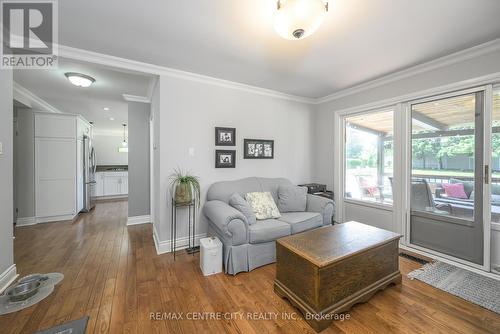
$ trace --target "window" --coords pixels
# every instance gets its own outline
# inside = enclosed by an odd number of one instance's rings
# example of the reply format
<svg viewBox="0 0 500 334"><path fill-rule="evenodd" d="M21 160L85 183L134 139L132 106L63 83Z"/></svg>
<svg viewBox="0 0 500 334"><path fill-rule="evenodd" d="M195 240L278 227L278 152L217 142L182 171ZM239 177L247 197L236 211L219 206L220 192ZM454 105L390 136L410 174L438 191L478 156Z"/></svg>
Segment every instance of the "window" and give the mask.
<svg viewBox="0 0 500 334"><path fill-rule="evenodd" d="M345 198L371 202L388 204L392 205L393 200L392 196L393 162L393 109L361 114L353 116L345 117Z"/></svg>

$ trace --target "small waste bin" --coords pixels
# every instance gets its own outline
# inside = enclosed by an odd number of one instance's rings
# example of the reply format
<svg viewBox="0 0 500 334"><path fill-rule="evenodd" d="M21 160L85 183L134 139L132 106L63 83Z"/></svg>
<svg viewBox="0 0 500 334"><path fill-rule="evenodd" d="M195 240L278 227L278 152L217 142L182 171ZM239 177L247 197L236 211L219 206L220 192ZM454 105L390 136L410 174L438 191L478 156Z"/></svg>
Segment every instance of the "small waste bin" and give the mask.
<svg viewBox="0 0 500 334"><path fill-rule="evenodd" d="M208 276L214 274L222 272L222 242L218 238L214 237L209 237L207 238L200 239L200 267L202 271L204 276Z"/></svg>

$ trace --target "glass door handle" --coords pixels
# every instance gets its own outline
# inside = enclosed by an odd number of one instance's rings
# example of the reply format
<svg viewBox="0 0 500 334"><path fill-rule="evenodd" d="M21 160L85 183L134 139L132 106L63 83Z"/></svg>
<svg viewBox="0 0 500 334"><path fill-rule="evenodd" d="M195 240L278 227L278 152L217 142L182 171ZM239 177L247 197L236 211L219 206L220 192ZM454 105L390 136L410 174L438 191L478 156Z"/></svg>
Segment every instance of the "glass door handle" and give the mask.
<svg viewBox="0 0 500 334"><path fill-rule="evenodd" d="M485 184L489 184L489 165L485 165L484 168L484 180Z"/></svg>

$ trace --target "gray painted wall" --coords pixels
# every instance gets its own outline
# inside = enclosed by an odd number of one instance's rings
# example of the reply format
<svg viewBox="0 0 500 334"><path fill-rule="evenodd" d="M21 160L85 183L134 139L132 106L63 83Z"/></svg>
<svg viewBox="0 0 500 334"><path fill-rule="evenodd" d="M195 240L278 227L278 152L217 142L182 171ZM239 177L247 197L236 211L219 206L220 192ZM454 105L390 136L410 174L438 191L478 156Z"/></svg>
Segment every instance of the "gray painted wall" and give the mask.
<svg viewBox="0 0 500 334"><path fill-rule="evenodd" d="M128 102L128 127L129 131L128 142L129 148L128 163L129 167L128 180L129 191L128 198L129 202L128 207L128 217L142 216L150 214L150 145L149 122L151 105L148 103Z"/></svg>
<svg viewBox="0 0 500 334"><path fill-rule="evenodd" d="M17 198L18 218L35 217L34 188L34 118L32 109L17 109L17 125L16 148L16 176L15 183Z"/></svg>
<svg viewBox="0 0 500 334"><path fill-rule="evenodd" d="M158 139L161 160L158 167L159 178L154 180L160 184L159 195L155 200L155 206L159 206L159 222L156 227L161 241L170 240L170 203L168 177L176 167L188 170L201 178L202 198L212 183L222 180L229 180L252 176L275 177L285 177L296 183L308 182L312 179L313 161L312 143L314 124L314 106L239 90L196 82L161 76L159 93L160 105L159 119L161 132ZM236 149L236 169L215 169L215 152L214 131L215 126L236 127L236 147L221 147L221 149ZM271 160L243 160L243 138L275 139L275 158ZM184 217L179 215L178 237L187 236L187 225ZM203 216L198 214L197 234L205 233L207 226ZM190 147L194 154L189 154Z"/></svg>
<svg viewBox="0 0 500 334"><path fill-rule="evenodd" d="M0 275L6 271L14 263L13 250L13 150L13 102L12 71L1 69L0 73L0 141L3 146L3 154L0 155Z"/></svg>

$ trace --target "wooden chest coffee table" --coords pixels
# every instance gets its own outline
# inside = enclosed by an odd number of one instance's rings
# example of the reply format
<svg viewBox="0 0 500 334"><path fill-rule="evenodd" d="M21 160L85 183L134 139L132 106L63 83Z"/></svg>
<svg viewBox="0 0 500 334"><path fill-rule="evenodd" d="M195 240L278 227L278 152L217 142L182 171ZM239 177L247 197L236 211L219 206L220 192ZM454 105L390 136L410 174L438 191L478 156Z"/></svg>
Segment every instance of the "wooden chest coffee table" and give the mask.
<svg viewBox="0 0 500 334"><path fill-rule="evenodd" d="M328 327L334 319L334 315L348 311L354 304L367 301L373 294L393 283L401 283L401 275L399 271L398 252L398 242L401 235L388 231L356 222L346 223L322 228L283 238L277 240L277 270L274 289L277 294L286 298L303 313L305 320L318 332Z"/></svg>

